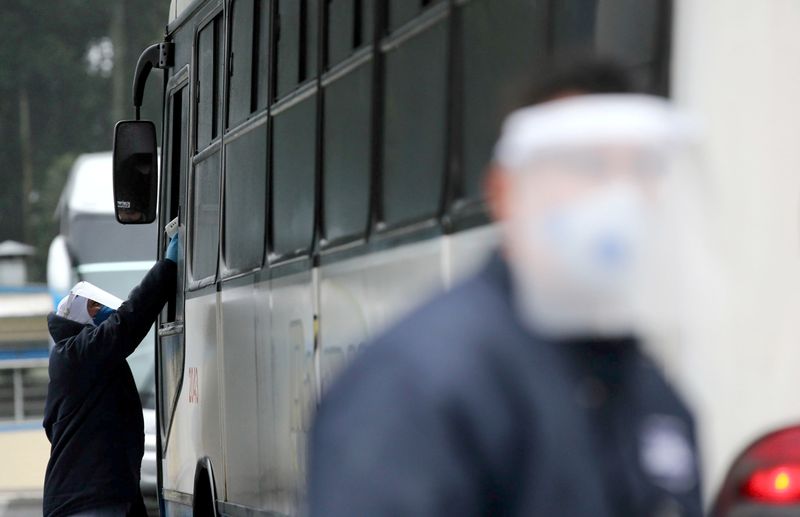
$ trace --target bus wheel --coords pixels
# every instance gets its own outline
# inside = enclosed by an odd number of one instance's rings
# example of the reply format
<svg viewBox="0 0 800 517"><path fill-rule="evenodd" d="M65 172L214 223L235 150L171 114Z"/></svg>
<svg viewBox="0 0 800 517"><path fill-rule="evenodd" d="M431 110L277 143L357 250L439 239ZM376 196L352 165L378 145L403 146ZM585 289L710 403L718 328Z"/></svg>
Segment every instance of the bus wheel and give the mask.
<svg viewBox="0 0 800 517"><path fill-rule="evenodd" d="M205 457L199 460L196 468L194 480L193 513L194 517L217 517L216 504L216 495L213 470L209 458Z"/></svg>

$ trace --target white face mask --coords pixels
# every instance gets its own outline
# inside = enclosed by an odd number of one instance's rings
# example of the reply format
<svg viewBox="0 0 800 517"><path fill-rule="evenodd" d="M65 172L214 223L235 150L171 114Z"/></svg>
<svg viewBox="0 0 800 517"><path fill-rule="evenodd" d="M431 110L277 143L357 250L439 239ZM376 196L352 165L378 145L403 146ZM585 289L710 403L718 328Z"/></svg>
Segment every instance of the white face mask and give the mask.
<svg viewBox="0 0 800 517"><path fill-rule="evenodd" d="M640 188L626 182L616 182L588 196L525 220L512 223L511 238L516 241L510 262L515 282L517 303L524 321L539 333L558 337L599 335L612 336L635 331L635 289L639 273L648 223L648 210Z"/></svg>

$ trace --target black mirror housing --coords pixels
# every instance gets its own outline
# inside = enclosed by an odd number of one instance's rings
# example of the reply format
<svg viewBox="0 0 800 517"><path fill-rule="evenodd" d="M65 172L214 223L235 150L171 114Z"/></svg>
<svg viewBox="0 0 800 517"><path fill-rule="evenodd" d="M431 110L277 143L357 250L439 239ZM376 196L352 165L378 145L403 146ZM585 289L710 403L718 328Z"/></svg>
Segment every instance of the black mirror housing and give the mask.
<svg viewBox="0 0 800 517"><path fill-rule="evenodd" d="M123 224L149 224L155 220L157 207L158 168L157 157L156 132L154 122L139 120L119 121L115 126L113 150L113 182L116 220Z"/></svg>

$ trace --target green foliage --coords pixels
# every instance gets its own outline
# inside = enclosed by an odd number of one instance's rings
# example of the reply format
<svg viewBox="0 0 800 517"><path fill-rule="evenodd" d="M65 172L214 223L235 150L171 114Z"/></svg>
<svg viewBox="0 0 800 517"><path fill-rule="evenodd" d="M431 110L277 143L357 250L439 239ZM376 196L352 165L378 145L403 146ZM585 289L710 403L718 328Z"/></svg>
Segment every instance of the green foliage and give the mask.
<svg viewBox="0 0 800 517"><path fill-rule="evenodd" d="M144 46L163 39L169 0L61 0L55 2L36 0L3 0L0 10L0 181L0 239L26 240L38 248L31 272L32 281L44 281L47 248L57 229L52 218L57 200L71 162L78 154L111 149L113 136L114 113L131 114L131 82L136 60ZM90 72L86 57L88 48L102 38L112 38L116 52L112 76ZM30 101L30 133L20 130L20 96L24 89ZM150 104L146 113L160 113L157 92L160 86L157 75L150 82L146 99ZM32 172L32 193L24 193L23 174L27 162ZM31 151L28 161L22 151L27 140ZM123 23L113 26L114 16L122 14ZM125 90L113 92L115 84ZM115 79L113 74L124 74Z"/></svg>

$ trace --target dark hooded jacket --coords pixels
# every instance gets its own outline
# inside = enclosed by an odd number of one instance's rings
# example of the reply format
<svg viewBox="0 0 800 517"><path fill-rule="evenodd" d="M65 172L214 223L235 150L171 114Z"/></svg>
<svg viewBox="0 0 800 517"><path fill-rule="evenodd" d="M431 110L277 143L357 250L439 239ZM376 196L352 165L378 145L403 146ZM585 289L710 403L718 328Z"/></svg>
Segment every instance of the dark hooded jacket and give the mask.
<svg viewBox="0 0 800 517"><path fill-rule="evenodd" d="M312 432L309 489L309 508L311 517L394 516L430 517L448 515L469 516L615 517L700 516L702 512L692 416L656 368L641 352L634 338L555 341L531 334L516 315L507 266L498 255L481 273L417 310L365 349L330 389L320 405Z"/></svg>
<svg viewBox="0 0 800 517"><path fill-rule="evenodd" d="M55 343L50 355L49 368L49 383L43 424L52 448L45 476L43 510L46 517L62 516L107 505L130 503L136 508L142 508L139 484L141 464L144 448L144 434L142 409L135 383L126 359L143 339L175 287L176 263L165 260L156 263L116 312L98 326L84 325L53 314L48 317L49 331Z"/></svg>

